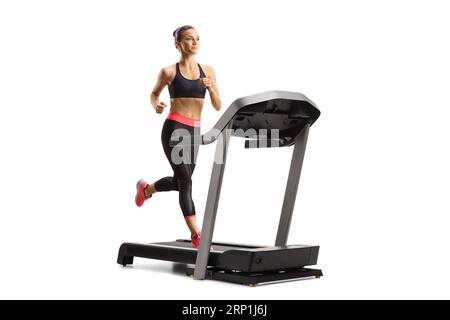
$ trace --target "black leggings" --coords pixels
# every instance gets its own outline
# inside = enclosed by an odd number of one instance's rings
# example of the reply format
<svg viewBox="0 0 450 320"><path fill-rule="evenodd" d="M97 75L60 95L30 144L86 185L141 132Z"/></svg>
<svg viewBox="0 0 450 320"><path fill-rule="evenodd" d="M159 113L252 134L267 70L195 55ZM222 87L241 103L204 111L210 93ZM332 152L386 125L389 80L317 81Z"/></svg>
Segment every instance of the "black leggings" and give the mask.
<svg viewBox="0 0 450 320"><path fill-rule="evenodd" d="M179 147L173 147L169 145L172 134L181 136L192 135L200 135L200 127L191 126L178 122L174 120L166 119L162 128L161 139L162 145L166 156L174 172L173 176L167 176L155 182L155 187L156 191L179 191L179 202L182 212L185 217L195 215L195 207L192 198L192 184L191 177L195 168L195 164L199 146L192 147L188 147L184 150ZM186 157L186 150L190 154ZM181 158L185 155L185 159Z"/></svg>

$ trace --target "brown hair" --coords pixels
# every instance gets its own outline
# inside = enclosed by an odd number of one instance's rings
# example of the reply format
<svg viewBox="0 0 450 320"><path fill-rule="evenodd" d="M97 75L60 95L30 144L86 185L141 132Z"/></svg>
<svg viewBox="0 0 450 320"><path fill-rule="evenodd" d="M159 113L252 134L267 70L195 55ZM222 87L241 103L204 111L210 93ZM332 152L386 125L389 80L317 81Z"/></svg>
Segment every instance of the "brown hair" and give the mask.
<svg viewBox="0 0 450 320"><path fill-rule="evenodd" d="M173 36L174 36L176 42L180 42L182 37L183 32L190 29L194 29L195 28L189 25L185 25L183 26L178 28L173 32Z"/></svg>

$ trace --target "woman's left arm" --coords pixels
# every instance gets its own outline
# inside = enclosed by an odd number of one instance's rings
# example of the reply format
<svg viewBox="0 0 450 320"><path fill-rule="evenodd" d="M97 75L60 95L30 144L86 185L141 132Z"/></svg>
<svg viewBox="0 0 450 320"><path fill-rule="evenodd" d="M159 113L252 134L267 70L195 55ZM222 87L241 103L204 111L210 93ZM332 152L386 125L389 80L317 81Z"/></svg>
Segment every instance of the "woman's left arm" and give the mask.
<svg viewBox="0 0 450 320"><path fill-rule="evenodd" d="M206 65L206 72L207 70L206 78L202 78L202 83L204 87L208 90L213 107L218 111L221 109L221 100L218 89L214 70L210 67Z"/></svg>

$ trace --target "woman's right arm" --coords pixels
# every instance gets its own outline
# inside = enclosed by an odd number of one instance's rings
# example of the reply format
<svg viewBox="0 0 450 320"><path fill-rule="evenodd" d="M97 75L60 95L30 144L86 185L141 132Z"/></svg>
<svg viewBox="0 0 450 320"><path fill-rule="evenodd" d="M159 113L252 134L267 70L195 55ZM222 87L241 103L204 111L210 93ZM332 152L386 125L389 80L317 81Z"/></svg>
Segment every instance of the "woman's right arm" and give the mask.
<svg viewBox="0 0 450 320"><path fill-rule="evenodd" d="M152 90L150 98L151 104L157 113L162 113L164 109L167 105L163 102L159 102L159 97L162 91L168 83L169 81L169 74L167 70L166 69L162 69L159 73L156 84L155 85L153 90Z"/></svg>

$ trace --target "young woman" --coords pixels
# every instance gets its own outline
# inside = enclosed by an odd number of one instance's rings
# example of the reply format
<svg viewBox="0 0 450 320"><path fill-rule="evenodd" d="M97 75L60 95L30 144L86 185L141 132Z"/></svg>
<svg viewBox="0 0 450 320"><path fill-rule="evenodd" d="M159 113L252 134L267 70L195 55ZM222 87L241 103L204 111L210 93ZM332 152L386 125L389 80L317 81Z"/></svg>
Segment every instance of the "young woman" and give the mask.
<svg viewBox="0 0 450 320"><path fill-rule="evenodd" d="M173 33L175 44L180 53L180 62L162 69L159 74L156 84L151 94L151 103L157 114L162 114L167 106L164 102L159 101L159 97L163 89L168 86L170 97L170 111L163 125L161 137L162 145L166 156L173 170L173 176L164 177L150 185L142 179L137 182L137 193L135 199L136 205L140 207L147 199L151 198L154 193L164 191L179 191L179 203L186 223L191 233L191 239L194 247L199 247L201 233L196 222L196 213L194 203L192 199L192 183L191 179L195 166L195 162L198 151L198 146L191 148L190 157L181 161L172 155L173 146L169 144L172 134L177 130L183 130L181 135L191 134L192 135L200 135L200 120L206 92L208 91L212 105L218 112L222 106L216 82L216 77L213 69L206 65L201 65L196 62L194 56L199 51L200 41L197 31L191 26L186 25L176 29Z"/></svg>

